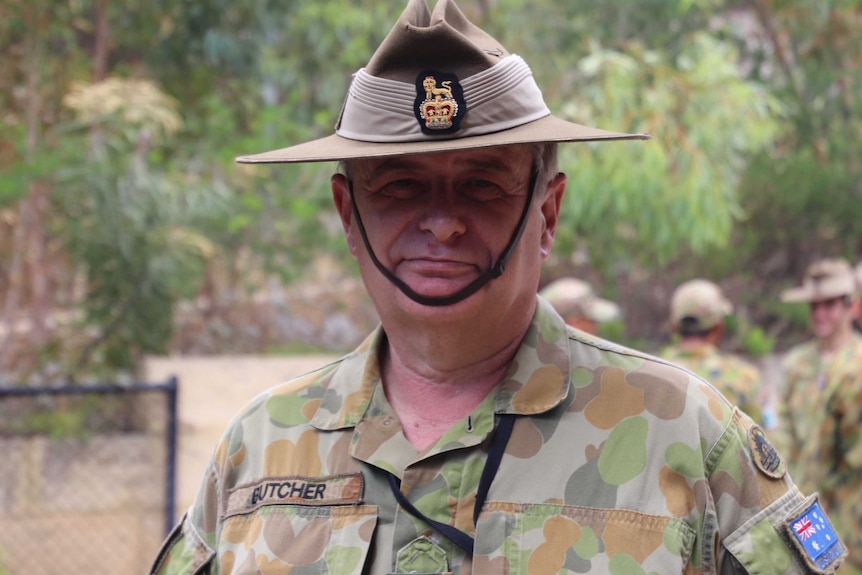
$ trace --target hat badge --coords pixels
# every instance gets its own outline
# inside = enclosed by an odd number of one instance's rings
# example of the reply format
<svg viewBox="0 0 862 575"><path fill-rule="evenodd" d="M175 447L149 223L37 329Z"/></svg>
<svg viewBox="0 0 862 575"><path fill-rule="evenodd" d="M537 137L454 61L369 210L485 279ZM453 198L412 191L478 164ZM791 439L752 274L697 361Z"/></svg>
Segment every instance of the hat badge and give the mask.
<svg viewBox="0 0 862 575"><path fill-rule="evenodd" d="M463 97L463 91L455 74L436 72L421 72L417 77L416 84L417 93L414 111L423 133L427 135L435 135L450 134L456 132L460 126L460 121L466 112L466 103Z"/></svg>

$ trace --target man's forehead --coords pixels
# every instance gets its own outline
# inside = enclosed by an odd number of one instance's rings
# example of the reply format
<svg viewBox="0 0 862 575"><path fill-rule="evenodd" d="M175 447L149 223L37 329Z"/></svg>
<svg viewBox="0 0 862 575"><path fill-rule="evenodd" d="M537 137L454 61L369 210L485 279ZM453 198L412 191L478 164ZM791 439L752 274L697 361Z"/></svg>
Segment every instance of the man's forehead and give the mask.
<svg viewBox="0 0 862 575"><path fill-rule="evenodd" d="M371 158L354 160L350 161L352 171L362 173L370 171L378 172L382 170L414 169L418 170L429 166L435 169L443 170L458 168L483 168L508 170L514 173L523 168L529 169L532 164L532 149L530 145L510 145L449 152L414 154L395 156L384 158Z"/></svg>
<svg viewBox="0 0 862 575"><path fill-rule="evenodd" d="M824 298L818 298L811 301L810 304L812 306L822 305L831 306L845 301L849 299L849 295L841 295L832 297Z"/></svg>

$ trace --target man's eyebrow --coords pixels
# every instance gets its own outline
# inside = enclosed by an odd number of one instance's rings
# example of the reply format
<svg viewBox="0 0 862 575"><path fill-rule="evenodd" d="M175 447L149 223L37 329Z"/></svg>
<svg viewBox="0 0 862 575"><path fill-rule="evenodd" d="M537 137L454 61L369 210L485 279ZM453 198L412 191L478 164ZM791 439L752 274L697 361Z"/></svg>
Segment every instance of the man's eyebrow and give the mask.
<svg viewBox="0 0 862 575"><path fill-rule="evenodd" d="M419 163L408 158L398 157L385 159L368 170L372 175L377 172L385 170L412 169L419 166Z"/></svg>

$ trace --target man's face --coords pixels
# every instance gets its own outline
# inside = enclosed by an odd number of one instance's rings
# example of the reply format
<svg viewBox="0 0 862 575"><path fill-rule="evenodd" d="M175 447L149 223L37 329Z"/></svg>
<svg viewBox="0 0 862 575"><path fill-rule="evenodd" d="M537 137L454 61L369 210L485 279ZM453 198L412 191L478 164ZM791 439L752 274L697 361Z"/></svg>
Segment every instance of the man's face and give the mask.
<svg viewBox="0 0 862 575"><path fill-rule="evenodd" d="M381 263L414 291L424 296L443 297L458 292L492 266L508 244L526 203L533 167L533 158L530 146L512 146L358 161L351 164L354 197L371 246ZM565 187L565 177L560 175L550 184L548 192L538 190L523 236L504 273L465 301L440 308L430 308L410 301L379 273L371 262L354 219L347 180L338 175L333 178L333 192L351 251L357 257L365 283L381 314L394 306L418 314L432 314L438 317L489 302L490 293L501 305L510 305L517 300L533 299L538 281L541 263L550 253L562 194Z"/></svg>
<svg viewBox="0 0 862 575"><path fill-rule="evenodd" d="M853 317L853 307L848 298L844 297L838 297L817 301L810 303L810 314L812 327L818 339L826 339L851 329Z"/></svg>

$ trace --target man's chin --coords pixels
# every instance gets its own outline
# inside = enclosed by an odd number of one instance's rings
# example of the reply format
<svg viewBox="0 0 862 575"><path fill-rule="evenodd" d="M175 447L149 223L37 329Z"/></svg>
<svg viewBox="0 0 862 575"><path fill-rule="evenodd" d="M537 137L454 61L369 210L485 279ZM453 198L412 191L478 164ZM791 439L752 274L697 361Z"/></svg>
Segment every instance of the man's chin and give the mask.
<svg viewBox="0 0 862 575"><path fill-rule="evenodd" d="M444 298L453 296L458 294L470 285L476 279L472 277L466 278L424 278L414 279L405 282L410 289L415 293L423 297L432 298Z"/></svg>

